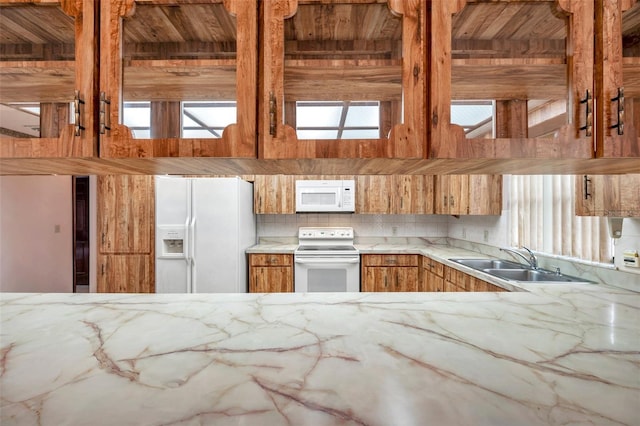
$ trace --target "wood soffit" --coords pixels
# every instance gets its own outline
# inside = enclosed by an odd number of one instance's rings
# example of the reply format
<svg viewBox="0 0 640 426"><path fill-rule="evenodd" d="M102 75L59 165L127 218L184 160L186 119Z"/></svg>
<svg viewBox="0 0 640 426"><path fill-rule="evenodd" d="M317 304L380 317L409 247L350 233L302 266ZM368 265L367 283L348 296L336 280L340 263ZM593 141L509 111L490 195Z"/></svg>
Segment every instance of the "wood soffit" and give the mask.
<svg viewBox="0 0 640 426"><path fill-rule="evenodd" d="M307 159L273 160L221 158L146 158L124 159L58 158L19 158L17 159L0 159L0 175L41 175L58 174L62 175L159 174L238 175L356 175L391 174L426 175L471 174L640 174L640 158L600 159L440 159L429 160L411 159Z"/></svg>

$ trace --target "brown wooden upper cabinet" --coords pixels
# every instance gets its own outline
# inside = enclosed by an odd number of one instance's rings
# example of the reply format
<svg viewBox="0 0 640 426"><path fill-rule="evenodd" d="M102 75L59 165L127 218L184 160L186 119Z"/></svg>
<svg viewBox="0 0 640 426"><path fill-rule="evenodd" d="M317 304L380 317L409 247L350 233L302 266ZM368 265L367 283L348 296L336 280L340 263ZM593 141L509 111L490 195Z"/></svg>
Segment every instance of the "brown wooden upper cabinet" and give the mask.
<svg viewBox="0 0 640 426"><path fill-rule="evenodd" d="M576 176L575 215L581 216L636 217L640 217L640 174L630 174L626 175L590 175Z"/></svg>
<svg viewBox="0 0 640 426"><path fill-rule="evenodd" d="M296 158L424 158L426 143L424 124L426 60L426 3L421 0L269 0L260 2L263 42L261 46L258 113L258 157L265 159Z"/></svg>
<svg viewBox="0 0 640 426"><path fill-rule="evenodd" d="M78 157L92 157L97 155L97 135L95 131L94 109L97 91L95 4L93 0L58 1L42 0L0 1L0 158L36 157L43 158Z"/></svg>
<svg viewBox="0 0 640 426"><path fill-rule="evenodd" d="M608 158L621 157L640 157L640 3L636 0L596 0L596 111L595 120L597 124L596 137L596 156Z"/></svg>
<svg viewBox="0 0 640 426"><path fill-rule="evenodd" d="M464 215L502 215L502 184L503 180L501 175L437 175L435 179L435 197L434 210L435 214Z"/></svg>
<svg viewBox="0 0 640 426"><path fill-rule="evenodd" d="M257 27L257 0L113 0L101 2L100 61L100 109L101 157L256 157Z"/></svg>
<svg viewBox="0 0 640 426"><path fill-rule="evenodd" d="M427 116L430 129L429 157L434 158L593 158L594 113L594 2L587 0L512 0L508 1L458 0L431 2L431 40L429 84L430 107Z"/></svg>

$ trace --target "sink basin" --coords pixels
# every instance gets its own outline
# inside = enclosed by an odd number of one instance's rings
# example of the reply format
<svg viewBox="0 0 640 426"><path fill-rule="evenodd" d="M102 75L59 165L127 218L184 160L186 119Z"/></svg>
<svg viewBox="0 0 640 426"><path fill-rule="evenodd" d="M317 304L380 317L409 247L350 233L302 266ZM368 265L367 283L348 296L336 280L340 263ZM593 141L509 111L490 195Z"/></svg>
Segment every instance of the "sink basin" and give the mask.
<svg viewBox="0 0 640 426"><path fill-rule="evenodd" d="M505 260L489 259L449 259L452 261L472 268L481 270L490 269L523 269L523 265L519 263Z"/></svg>
<svg viewBox="0 0 640 426"><path fill-rule="evenodd" d="M523 269L484 269L483 271L494 276L505 279L523 282L545 282L550 283L554 282L567 283L586 283L590 282L582 279L561 274L557 274L550 271L543 270Z"/></svg>

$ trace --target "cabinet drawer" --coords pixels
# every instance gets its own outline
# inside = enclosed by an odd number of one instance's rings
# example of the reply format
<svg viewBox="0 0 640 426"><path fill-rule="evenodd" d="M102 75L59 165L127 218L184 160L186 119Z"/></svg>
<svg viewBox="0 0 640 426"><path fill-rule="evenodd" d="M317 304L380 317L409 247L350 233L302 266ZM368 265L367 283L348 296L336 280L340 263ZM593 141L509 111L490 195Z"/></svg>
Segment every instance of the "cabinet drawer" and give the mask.
<svg viewBox="0 0 640 426"><path fill-rule="evenodd" d="M250 258L249 261L251 266L293 266L293 255L289 254L250 254Z"/></svg>
<svg viewBox="0 0 640 426"><path fill-rule="evenodd" d="M423 269L427 270L432 273L440 277L444 277L444 264L443 264L423 255L422 260L422 265Z"/></svg>
<svg viewBox="0 0 640 426"><path fill-rule="evenodd" d="M445 267L445 275L444 280L452 283L465 291L470 291L471 280L473 277L463 272L456 269L449 267Z"/></svg>
<svg viewBox="0 0 640 426"><path fill-rule="evenodd" d="M362 262L363 266L419 266L419 259L418 255L387 254L375 255L370 254L362 255Z"/></svg>

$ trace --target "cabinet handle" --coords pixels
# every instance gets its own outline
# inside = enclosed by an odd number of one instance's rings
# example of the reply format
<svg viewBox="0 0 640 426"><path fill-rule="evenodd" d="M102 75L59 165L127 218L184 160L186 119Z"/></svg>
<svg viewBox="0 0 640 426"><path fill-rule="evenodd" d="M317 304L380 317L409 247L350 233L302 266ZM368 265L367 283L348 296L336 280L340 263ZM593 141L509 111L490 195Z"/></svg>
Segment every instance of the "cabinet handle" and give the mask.
<svg viewBox="0 0 640 426"><path fill-rule="evenodd" d="M449 197L450 206L453 207L455 206L455 203L454 198L451 194Z"/></svg>
<svg viewBox="0 0 640 426"><path fill-rule="evenodd" d="M617 96L611 99L612 102L617 102L617 123L609 127L611 128L617 128L617 135L624 135L624 113L625 115L624 106L624 90L621 86L620 88L618 88Z"/></svg>
<svg viewBox="0 0 640 426"><path fill-rule="evenodd" d="M593 98L590 90L587 89L585 99L580 99L580 104L585 104L585 125L579 128L580 131L585 129L585 135L589 137L592 136L593 112L592 103L593 105Z"/></svg>
<svg viewBox="0 0 640 426"><path fill-rule="evenodd" d="M74 124L75 122L74 131L74 136L80 136L81 132L86 129L81 123L81 116L82 118L81 109L81 105L83 105L86 103L80 99L80 91L75 89L74 98Z"/></svg>
<svg viewBox="0 0 640 426"><path fill-rule="evenodd" d="M384 288L387 288L387 276L384 276Z"/></svg>
<svg viewBox="0 0 640 426"><path fill-rule="evenodd" d="M106 93L101 91L100 96L99 124L99 134L105 134L107 130L111 130L110 113L110 101L106 97Z"/></svg>
<svg viewBox="0 0 640 426"><path fill-rule="evenodd" d="M101 264L101 275L104 275L105 269L104 264Z"/></svg>
<svg viewBox="0 0 640 426"><path fill-rule="evenodd" d="M388 264L396 264L397 262L397 260L395 259L385 259L385 263Z"/></svg>
<svg viewBox="0 0 640 426"><path fill-rule="evenodd" d="M591 181L591 179L586 175L583 176L584 192L583 190L584 195L584 199L586 200L593 195L589 192L589 184Z"/></svg>
<svg viewBox="0 0 640 426"><path fill-rule="evenodd" d="M272 136L276 137L276 111L277 105L275 96L273 92L270 92L269 99L269 118L270 122L269 133Z"/></svg>
<svg viewBox="0 0 640 426"><path fill-rule="evenodd" d="M443 203L445 207L448 206L448 196L445 195L443 198Z"/></svg>

